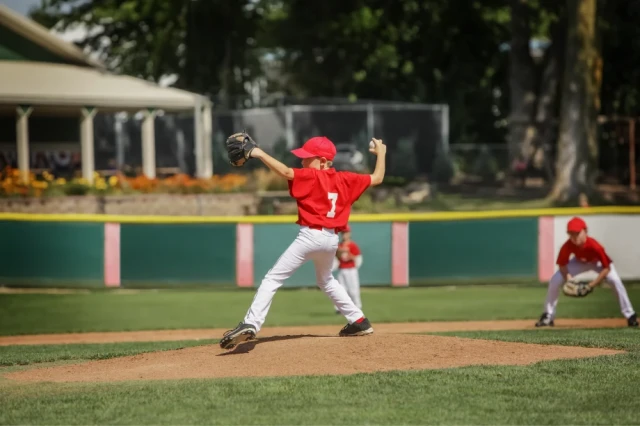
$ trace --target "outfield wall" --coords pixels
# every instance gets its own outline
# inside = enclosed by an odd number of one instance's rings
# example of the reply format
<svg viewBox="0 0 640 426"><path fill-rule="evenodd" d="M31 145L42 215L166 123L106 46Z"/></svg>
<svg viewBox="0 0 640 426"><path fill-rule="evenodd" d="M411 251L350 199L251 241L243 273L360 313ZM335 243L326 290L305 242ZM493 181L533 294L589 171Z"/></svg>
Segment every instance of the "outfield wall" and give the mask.
<svg viewBox="0 0 640 426"><path fill-rule="evenodd" d="M36 215L0 213L0 285L128 287L161 286L177 287L191 285L257 287L264 275L293 240L298 230L294 217L148 217L93 215ZM623 279L640 279L640 251L634 246L640 235L640 207L606 207L585 209L557 209L408 214L353 215L351 222L353 237L362 250L364 261L359 275L363 286L401 286L472 281L512 280L545 281L555 272L555 259L562 244L566 239L566 222L576 214L585 218L591 235L601 241L613 259ZM310 287L315 285L313 266L309 261L286 283L285 287Z"/></svg>

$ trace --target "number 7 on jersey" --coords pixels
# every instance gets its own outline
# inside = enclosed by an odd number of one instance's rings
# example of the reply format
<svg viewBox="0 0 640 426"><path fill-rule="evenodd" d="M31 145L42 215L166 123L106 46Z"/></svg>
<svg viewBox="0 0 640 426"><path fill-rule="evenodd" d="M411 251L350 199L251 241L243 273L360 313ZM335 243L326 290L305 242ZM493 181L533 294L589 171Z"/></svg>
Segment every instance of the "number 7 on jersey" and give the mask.
<svg viewBox="0 0 640 426"><path fill-rule="evenodd" d="M328 212L326 216L330 218L334 218L335 216L336 204L338 197L338 193L330 192L328 192L328 198L331 202L332 206L331 205L331 210Z"/></svg>

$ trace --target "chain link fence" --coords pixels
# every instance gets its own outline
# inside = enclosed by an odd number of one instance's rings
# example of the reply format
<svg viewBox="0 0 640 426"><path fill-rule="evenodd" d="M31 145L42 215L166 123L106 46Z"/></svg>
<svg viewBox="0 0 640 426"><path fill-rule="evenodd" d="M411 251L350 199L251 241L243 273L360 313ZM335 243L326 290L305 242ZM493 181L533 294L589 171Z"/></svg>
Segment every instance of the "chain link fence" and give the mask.
<svg viewBox="0 0 640 426"><path fill-rule="evenodd" d="M280 160L292 166L300 163L289 151L300 146L310 137L321 135L329 137L337 146L336 168L361 171L369 170L374 167L367 149L371 137L382 138L388 146L387 175L409 178L431 174L437 154L448 150L449 126L448 105L368 103L364 104L306 105L290 105L278 107L214 112L212 127L212 151L214 159L214 173L219 174L248 172L261 165L251 162L241 169L234 168L228 164L224 142L228 135L243 130L248 131L262 147ZM97 170L124 170L133 173L140 172L142 161L141 136L142 117L134 115L98 113L94 119L95 166ZM80 169L79 119L75 117L45 117L34 115L29 121L32 167L49 169L55 172L67 172ZM156 152L156 165L160 171L166 169L189 174L195 174L194 137L194 124L192 115L160 113L155 120ZM15 163L15 117L0 117L0 163L7 165Z"/></svg>
<svg viewBox="0 0 640 426"><path fill-rule="evenodd" d="M368 154L368 142L373 137L382 138L388 146L387 175L405 181L421 176L442 183L450 180L499 183L515 165L510 163L506 143L477 144L449 144L449 111L447 105L436 105L373 102L361 104L319 103L311 105L284 105L276 107L213 112L212 142L215 174L251 172L261 165L251 161L242 169L234 168L228 164L224 143L226 136L245 129L272 155L289 165L299 165L299 160L289 153L311 136L326 135L337 144L338 154L334 162L337 169L365 172L373 168L373 157ZM73 175L81 170L79 117L38 115L37 109L29 119L30 154L32 169L49 170L60 176ZM95 165L97 170L106 171L123 170L132 174L141 173L142 156L141 139L142 116L122 114L98 113L94 119ZM640 168L640 155L631 156L640 126L631 127L629 119L612 119L599 123L599 180L627 184L638 181L634 172ZM193 175L195 171L193 115L160 113L155 122L156 148L156 163L159 175L181 172ZM0 116L0 168L16 165L16 136L15 115ZM555 171L555 148L544 152L546 161L540 177L549 183Z"/></svg>
<svg viewBox="0 0 640 426"><path fill-rule="evenodd" d="M338 153L334 162L337 169L361 171L371 170L373 166L372 159L368 152L368 144L372 137L383 139L388 149L387 175L410 178L420 175L428 175L433 172L434 161L438 152L446 151L449 143L448 109L447 105L385 104L366 104L362 105L300 105L216 113L214 117L213 139L214 149L214 169L218 174L237 170L228 165L224 148L224 141L229 134L241 130L246 130L268 151L287 165L298 165L299 161L289 152L305 143L308 138L319 135L327 136L337 145ZM260 165L249 165L247 170Z"/></svg>

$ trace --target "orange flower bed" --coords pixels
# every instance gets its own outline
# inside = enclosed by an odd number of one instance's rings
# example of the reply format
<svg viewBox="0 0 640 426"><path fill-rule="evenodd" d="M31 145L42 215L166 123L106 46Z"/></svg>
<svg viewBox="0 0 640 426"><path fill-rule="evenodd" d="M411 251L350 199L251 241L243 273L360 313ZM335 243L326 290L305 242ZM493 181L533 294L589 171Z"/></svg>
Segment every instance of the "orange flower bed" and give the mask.
<svg viewBox="0 0 640 426"><path fill-rule="evenodd" d="M63 178L57 177L46 171L39 175L30 172L26 183L21 180L19 170L8 168L0 172L0 197L23 197L27 196L38 197L42 196L83 195L90 194L97 195L143 193L174 193L178 194L238 192L247 189L248 176L235 174L215 175L209 179L193 178L185 174L178 174L164 178L155 178L151 179L143 175L128 177L122 174L106 177L96 172L92 185L85 178L74 178L68 181Z"/></svg>

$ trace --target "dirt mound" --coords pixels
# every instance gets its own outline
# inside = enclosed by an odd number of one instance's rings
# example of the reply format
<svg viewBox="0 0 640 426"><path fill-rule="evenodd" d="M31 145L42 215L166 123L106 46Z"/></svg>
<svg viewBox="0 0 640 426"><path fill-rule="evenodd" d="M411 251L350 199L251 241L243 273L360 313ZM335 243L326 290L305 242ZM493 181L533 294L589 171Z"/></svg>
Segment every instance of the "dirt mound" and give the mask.
<svg viewBox="0 0 640 426"><path fill-rule="evenodd" d="M209 345L185 349L141 354L133 356L69 365L31 369L7 374L8 379L33 382L102 382L196 378L251 377L369 373L378 371L436 369L472 365L524 365L546 360L588 357L617 354L623 351L575 347L515 343L426 335L381 334L352 338L317 335L296 335L265 337L241 345L231 352L221 350L218 345Z"/></svg>
<svg viewBox="0 0 640 426"><path fill-rule="evenodd" d="M186 330L160 330L121 332L99 332L10 336L0 337L0 346L20 345L67 344L164 341L219 339L227 329L188 329ZM440 322L388 323L373 323L376 334L419 333L457 331L521 330L534 329L535 318L528 320L470 321ZM266 327L260 331L260 337L267 337L300 334L308 334L337 335L341 325L318 325L320 326L286 327ZM626 320L622 317L605 319L557 319L555 328L615 328L627 326Z"/></svg>

